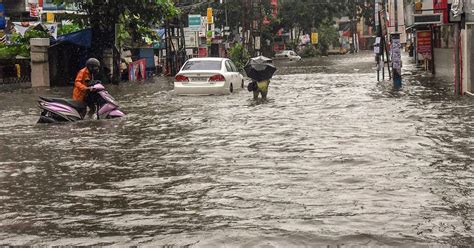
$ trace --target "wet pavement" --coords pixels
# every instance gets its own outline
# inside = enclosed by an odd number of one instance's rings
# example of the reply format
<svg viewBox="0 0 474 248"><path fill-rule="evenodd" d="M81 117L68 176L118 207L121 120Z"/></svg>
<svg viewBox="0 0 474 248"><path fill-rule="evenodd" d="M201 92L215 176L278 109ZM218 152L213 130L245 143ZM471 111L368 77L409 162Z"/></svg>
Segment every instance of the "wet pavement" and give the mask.
<svg viewBox="0 0 474 248"><path fill-rule="evenodd" d="M17 89L0 92L0 245L100 245L158 247L310 247L379 246L436 247L449 246L470 247L473 243L473 211L474 99L453 97L450 84L434 79L405 62L403 89L394 91L389 81L377 82L370 53L292 62L277 61L278 73L271 82L268 102L253 101L250 93L244 90L228 96L186 97L174 96L171 85L163 81L159 83L108 85L108 89L128 115L118 120L88 121L58 125L36 125L39 114L36 104L37 95L69 97L70 87L47 90Z"/></svg>

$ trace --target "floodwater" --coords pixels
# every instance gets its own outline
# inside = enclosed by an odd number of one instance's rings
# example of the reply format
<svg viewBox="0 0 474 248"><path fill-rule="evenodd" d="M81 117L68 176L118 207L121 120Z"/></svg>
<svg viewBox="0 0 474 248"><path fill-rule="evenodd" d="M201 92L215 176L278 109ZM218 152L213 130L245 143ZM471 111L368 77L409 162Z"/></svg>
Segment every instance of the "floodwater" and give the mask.
<svg viewBox="0 0 474 248"><path fill-rule="evenodd" d="M358 54L295 62L276 62L279 69L270 86L269 101L254 101L246 89L229 96L179 97L174 95L169 85L160 83L109 85L108 89L128 115L120 120L88 121L58 125L35 125L39 112L35 103L38 95L69 97L72 88L56 88L46 91L27 89L10 90L0 93L0 245L89 246L204 247L329 247L374 246L437 247L451 246L473 247L473 215L474 99L469 97L460 98L452 96L450 83L437 81L405 62L404 87L400 90L393 90L390 81L377 83L371 54Z"/></svg>

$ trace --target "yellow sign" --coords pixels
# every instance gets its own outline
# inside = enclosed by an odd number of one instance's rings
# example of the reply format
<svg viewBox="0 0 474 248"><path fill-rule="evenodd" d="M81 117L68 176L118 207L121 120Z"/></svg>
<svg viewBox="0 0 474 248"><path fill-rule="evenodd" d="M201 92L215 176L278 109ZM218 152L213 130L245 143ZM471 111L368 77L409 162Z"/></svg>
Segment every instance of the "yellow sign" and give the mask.
<svg viewBox="0 0 474 248"><path fill-rule="evenodd" d="M311 43L315 45L318 44L319 40L318 33L312 33L311 36Z"/></svg>
<svg viewBox="0 0 474 248"><path fill-rule="evenodd" d="M54 13L49 12L45 13L47 14L47 22L49 23L53 23L54 21Z"/></svg>
<svg viewBox="0 0 474 248"><path fill-rule="evenodd" d="M213 9L211 8L207 8L207 16L208 24L212 24L213 22Z"/></svg>
<svg viewBox="0 0 474 248"><path fill-rule="evenodd" d="M416 13L422 13L423 3L422 1L417 1L415 4L415 9Z"/></svg>

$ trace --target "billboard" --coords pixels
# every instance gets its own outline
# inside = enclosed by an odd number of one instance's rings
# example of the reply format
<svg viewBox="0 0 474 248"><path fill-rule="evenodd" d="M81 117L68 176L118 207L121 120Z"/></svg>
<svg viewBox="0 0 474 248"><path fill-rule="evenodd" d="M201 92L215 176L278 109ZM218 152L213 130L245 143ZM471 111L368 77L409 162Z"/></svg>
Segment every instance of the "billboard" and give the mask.
<svg viewBox="0 0 474 248"><path fill-rule="evenodd" d="M431 31L417 31L416 34L416 39L417 37L416 44L416 50L419 55L421 55L420 58L423 59L431 60L432 58L432 45L431 40L432 42L431 35Z"/></svg>

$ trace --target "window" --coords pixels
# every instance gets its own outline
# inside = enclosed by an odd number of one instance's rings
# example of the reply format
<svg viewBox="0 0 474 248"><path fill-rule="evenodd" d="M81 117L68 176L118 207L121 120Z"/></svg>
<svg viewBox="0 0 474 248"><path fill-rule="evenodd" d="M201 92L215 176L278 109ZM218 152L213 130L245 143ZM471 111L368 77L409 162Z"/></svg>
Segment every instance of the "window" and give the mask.
<svg viewBox="0 0 474 248"><path fill-rule="evenodd" d="M232 72L233 70L232 66L230 65L229 61L226 61L225 64L226 68L228 72Z"/></svg>
<svg viewBox="0 0 474 248"><path fill-rule="evenodd" d="M232 67L234 72L239 72L238 68L237 67L233 62L229 60L229 62Z"/></svg>
<svg viewBox="0 0 474 248"><path fill-rule="evenodd" d="M191 70L221 70L221 61L208 61L200 60L202 61L196 60L198 61L188 61L183 68L183 71Z"/></svg>

